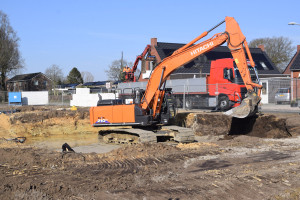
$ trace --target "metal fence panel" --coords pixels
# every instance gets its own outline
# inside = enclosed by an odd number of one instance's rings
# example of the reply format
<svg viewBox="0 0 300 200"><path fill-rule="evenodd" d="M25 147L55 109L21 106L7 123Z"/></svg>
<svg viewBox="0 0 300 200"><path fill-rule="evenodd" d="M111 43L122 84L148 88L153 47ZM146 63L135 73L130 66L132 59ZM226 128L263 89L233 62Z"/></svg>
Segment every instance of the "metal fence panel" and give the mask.
<svg viewBox="0 0 300 200"><path fill-rule="evenodd" d="M169 80L165 83L167 88L172 88L174 99L178 108L201 108L206 106L211 108L216 106L218 103L218 96L221 92L222 88L226 88L225 84L206 85L206 78L197 78L193 79ZM274 104L278 103L276 97L281 88L287 88L289 92L289 99L285 104L297 103L300 107L300 78L266 78L260 80L266 88L263 88L261 95L265 102L269 103ZM75 89L63 91L63 90L49 91L49 105L59 105L70 106L70 101L72 100L72 96L76 91ZM133 87L134 88L146 89L147 82L136 82L134 83L123 83L119 84L115 92L115 98L119 97L117 93L126 93L128 97L133 98L135 97L128 94L133 93ZM8 92L4 91L0 91L0 103L3 105L8 105ZM105 88L90 89L90 93L102 93L113 92ZM194 101L192 106L190 104L193 99L198 101ZM124 89L126 88L132 88L132 89Z"/></svg>
<svg viewBox="0 0 300 200"><path fill-rule="evenodd" d="M49 93L49 105L64 105L68 106L70 105L70 101L72 98L72 94L75 92L71 91L64 91L60 90L62 91L57 91Z"/></svg>
<svg viewBox="0 0 300 200"><path fill-rule="evenodd" d="M7 103L8 105L8 92L4 91L0 91L0 104L6 105Z"/></svg>

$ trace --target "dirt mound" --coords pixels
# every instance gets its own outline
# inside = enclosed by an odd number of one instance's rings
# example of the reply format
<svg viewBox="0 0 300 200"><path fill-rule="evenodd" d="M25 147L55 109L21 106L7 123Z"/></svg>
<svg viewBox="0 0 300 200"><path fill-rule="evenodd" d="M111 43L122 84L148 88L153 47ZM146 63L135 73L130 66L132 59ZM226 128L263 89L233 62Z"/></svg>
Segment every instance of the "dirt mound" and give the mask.
<svg viewBox="0 0 300 200"><path fill-rule="evenodd" d="M287 127L285 118L278 118L273 115L259 115L242 119L234 118L218 113L210 113L186 114L180 115L177 120L177 125L182 125L182 121L186 127L190 127L194 130L195 134L200 136L205 135L244 135L260 137L267 138L279 138L290 137L291 135L288 128L292 127ZM193 118L190 116L194 116ZM181 122L181 124L178 123Z"/></svg>
<svg viewBox="0 0 300 200"><path fill-rule="evenodd" d="M282 118L286 118L287 120L286 119L286 124L287 128L292 135L295 136L300 135L300 115L299 113L295 113L295 114L282 117Z"/></svg>
<svg viewBox="0 0 300 200"><path fill-rule="evenodd" d="M230 135L246 135L259 137L266 138L279 138L290 137L291 135L288 130L286 126L286 119L280 119L273 115L264 115L262 116L252 116L254 117L244 119L232 118L231 124L229 132Z"/></svg>
<svg viewBox="0 0 300 200"><path fill-rule="evenodd" d="M183 149L181 150L192 149L207 148L213 147L211 148L218 147L218 145L214 143L202 142L200 143L186 143L188 144L181 143L176 146L178 148Z"/></svg>
<svg viewBox="0 0 300 200"><path fill-rule="evenodd" d="M88 110L84 109L80 109L76 111L66 110L42 110L31 112L25 112L15 113L15 114L11 116L10 120L12 124L19 122L24 123L32 123L41 122L44 120L54 118L70 118L83 119L87 119L89 118L89 114Z"/></svg>
<svg viewBox="0 0 300 200"><path fill-rule="evenodd" d="M129 146L125 146L121 148L114 150L111 152L106 154L106 157L110 158L111 160L118 159L123 159L147 157L158 157L161 155L174 152L178 152L181 150L180 149L174 146L164 144L156 143L152 144L148 143L140 143L142 144L137 144Z"/></svg>
<svg viewBox="0 0 300 200"><path fill-rule="evenodd" d="M204 114L197 114L195 120L195 121L191 126L195 132L196 135L224 135L228 133L228 129L230 128L230 122L231 118L223 115L212 113L206 113Z"/></svg>
<svg viewBox="0 0 300 200"><path fill-rule="evenodd" d="M7 134L11 135L11 125L9 116L8 116L4 114L0 114L0 137L3 137L5 135L9 135Z"/></svg>
<svg viewBox="0 0 300 200"><path fill-rule="evenodd" d="M177 113L175 118L174 123L179 126L186 127L191 127L193 124L195 120L196 113L184 112L186 113Z"/></svg>
<svg viewBox="0 0 300 200"><path fill-rule="evenodd" d="M73 111L64 109L58 109L60 110L52 109L44 110L41 108L38 110L31 111L30 107L29 107L20 112L7 115L3 114L0 115L0 137L7 139L17 137L47 136L54 135L61 135L83 133L98 133L98 130L92 127L89 122L89 114L88 109L78 109L77 111ZM31 108L36 109L36 106Z"/></svg>

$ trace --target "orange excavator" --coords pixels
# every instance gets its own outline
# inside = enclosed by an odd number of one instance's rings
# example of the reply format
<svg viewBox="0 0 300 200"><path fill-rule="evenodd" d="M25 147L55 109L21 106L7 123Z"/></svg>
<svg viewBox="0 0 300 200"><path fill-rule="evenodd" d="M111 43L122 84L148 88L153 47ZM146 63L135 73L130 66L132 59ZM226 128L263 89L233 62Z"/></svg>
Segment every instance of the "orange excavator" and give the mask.
<svg viewBox="0 0 300 200"><path fill-rule="evenodd" d="M153 56L147 56L146 55L149 53L151 49L151 46L149 45L148 44L144 50L141 55L137 56L137 57L132 68L131 68L127 66L123 68L123 72L125 76L125 78L124 82L136 82L136 76L135 78L134 74L136 71L139 61L143 60L144 59L147 60L153 60L156 58ZM147 57L146 58L146 59L145 58L145 56Z"/></svg>
<svg viewBox="0 0 300 200"><path fill-rule="evenodd" d="M177 50L170 56L161 61L152 72L145 91L136 90L135 102L128 104L124 104L122 100L100 101L97 107L90 108L90 122L94 127L117 126L152 127L163 124L168 124L171 117L170 105L168 107L168 98L169 90L165 87L166 81L172 72L187 63L201 55L226 42L247 89L247 93L240 105L226 112L225 114L240 118L245 118L256 113L258 104L261 100L260 96L262 85L252 82L247 62L246 52L251 65L254 69L255 65L245 38L238 24L233 17L226 17L226 19L209 30L204 32L199 36L187 44ZM219 26L226 22L226 27L225 32L217 33L211 38L197 44L195 43L204 37L210 32ZM140 133L133 133L139 137Z"/></svg>

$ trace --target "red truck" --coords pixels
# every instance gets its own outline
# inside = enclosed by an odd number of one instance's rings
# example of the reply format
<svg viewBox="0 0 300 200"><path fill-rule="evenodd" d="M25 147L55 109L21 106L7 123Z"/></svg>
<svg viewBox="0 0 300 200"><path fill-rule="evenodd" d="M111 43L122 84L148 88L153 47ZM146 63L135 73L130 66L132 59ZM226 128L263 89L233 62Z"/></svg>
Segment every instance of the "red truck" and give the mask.
<svg viewBox="0 0 300 200"><path fill-rule="evenodd" d="M238 106L245 97L247 93L247 89L243 81L240 73L233 59L229 58L224 59L220 59L211 61L210 75L203 78L200 78L199 82L206 86L205 88L198 88L202 84L191 85L188 91L185 92L185 100L184 100L186 108L195 108L200 107L217 108L218 110L225 111L230 109L230 108ZM255 68L251 68L249 64L249 68L251 75L252 81L258 83L259 81ZM176 88L173 94L180 98L179 93L176 94Z"/></svg>

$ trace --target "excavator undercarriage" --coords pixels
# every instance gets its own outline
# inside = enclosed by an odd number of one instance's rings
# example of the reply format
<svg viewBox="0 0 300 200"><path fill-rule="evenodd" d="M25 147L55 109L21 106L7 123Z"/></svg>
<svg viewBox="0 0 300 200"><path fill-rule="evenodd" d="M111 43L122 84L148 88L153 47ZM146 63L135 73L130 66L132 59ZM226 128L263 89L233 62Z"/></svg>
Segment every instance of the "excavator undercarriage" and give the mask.
<svg viewBox="0 0 300 200"><path fill-rule="evenodd" d="M123 128L107 130L103 130L99 131L99 137L100 141L107 143L124 144L132 144L154 142L154 143L158 142L162 142L171 141L181 143L189 143L195 141L195 137L192 129L183 127L175 126L161 126L160 130L152 129L154 130L149 129L133 128Z"/></svg>

